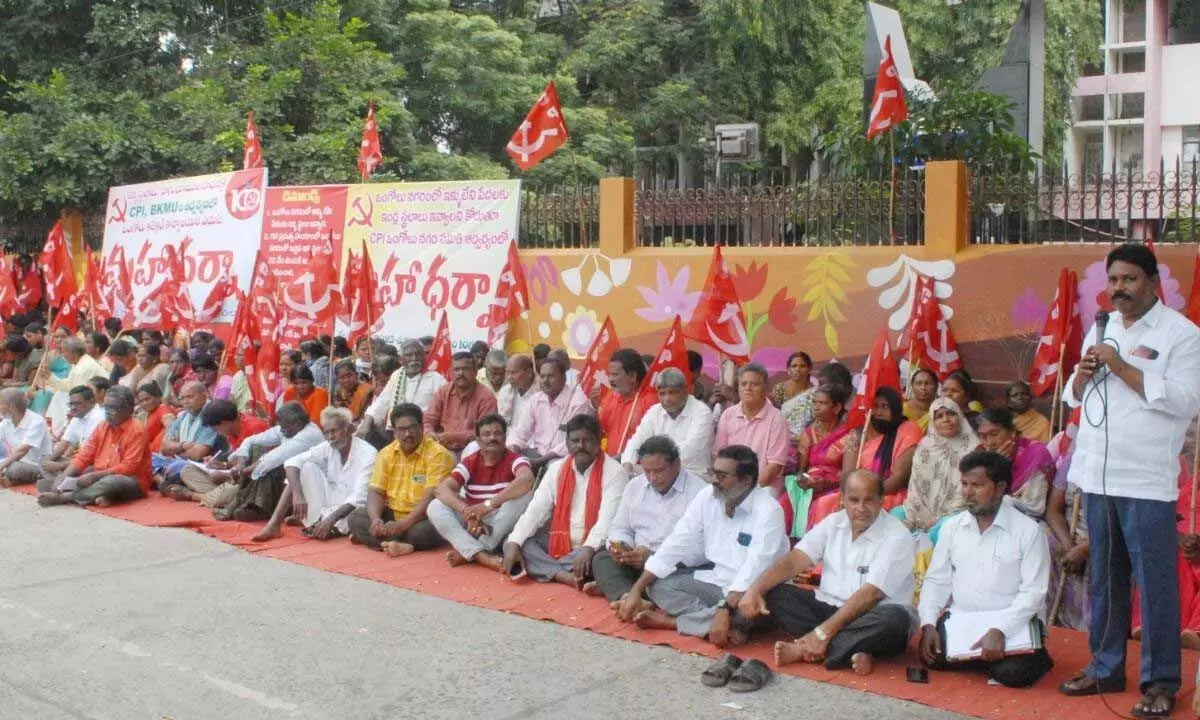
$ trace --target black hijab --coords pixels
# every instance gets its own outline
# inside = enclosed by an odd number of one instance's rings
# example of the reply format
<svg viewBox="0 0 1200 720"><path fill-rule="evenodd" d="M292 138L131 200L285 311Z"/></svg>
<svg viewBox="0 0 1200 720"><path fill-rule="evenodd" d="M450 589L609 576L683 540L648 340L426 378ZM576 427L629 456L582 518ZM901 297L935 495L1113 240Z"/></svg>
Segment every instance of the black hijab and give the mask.
<svg viewBox="0 0 1200 720"><path fill-rule="evenodd" d="M876 394L876 401L882 398L886 401L890 409L891 419L886 422L876 418L872 418L871 423L873 428L882 435L881 442L875 454L876 465L879 469L879 474L885 478L890 476L895 443L899 428L906 420L903 411L903 402L902 397L898 391L890 387L881 387Z"/></svg>

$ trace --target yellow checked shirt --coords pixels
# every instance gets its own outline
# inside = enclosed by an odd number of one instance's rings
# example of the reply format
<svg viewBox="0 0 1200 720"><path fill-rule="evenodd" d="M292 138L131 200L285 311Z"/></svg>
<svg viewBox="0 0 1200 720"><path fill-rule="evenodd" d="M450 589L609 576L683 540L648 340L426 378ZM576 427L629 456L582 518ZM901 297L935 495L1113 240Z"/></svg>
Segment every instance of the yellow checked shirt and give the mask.
<svg viewBox="0 0 1200 720"><path fill-rule="evenodd" d="M405 517L414 509L428 489L434 488L451 473L454 466L454 459L450 452L426 436L413 454L405 456L398 442L393 442L379 452L371 479L370 488L386 493L388 506L398 519Z"/></svg>

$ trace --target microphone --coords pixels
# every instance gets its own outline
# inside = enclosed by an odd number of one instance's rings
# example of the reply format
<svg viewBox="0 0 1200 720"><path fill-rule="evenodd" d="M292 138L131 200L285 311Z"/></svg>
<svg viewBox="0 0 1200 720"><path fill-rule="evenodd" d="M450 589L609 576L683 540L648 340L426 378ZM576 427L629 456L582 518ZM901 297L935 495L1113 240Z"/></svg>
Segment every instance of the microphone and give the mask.
<svg viewBox="0 0 1200 720"><path fill-rule="evenodd" d="M1108 322L1110 318L1110 313L1103 309L1097 311L1095 318L1095 322L1097 330L1097 342L1103 342Z"/></svg>

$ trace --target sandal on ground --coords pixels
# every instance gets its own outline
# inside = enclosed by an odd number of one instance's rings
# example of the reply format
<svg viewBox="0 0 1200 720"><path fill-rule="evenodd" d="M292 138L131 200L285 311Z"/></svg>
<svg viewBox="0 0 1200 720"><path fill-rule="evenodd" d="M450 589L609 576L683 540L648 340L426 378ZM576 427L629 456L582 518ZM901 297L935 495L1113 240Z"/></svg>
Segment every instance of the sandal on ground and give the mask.
<svg viewBox="0 0 1200 720"><path fill-rule="evenodd" d="M731 653L725 653L702 673L701 682L706 686L716 688L723 687L729 683L734 674L742 665L743 661Z"/></svg>
<svg viewBox="0 0 1200 720"><path fill-rule="evenodd" d="M1166 718L1172 716L1176 702L1175 696L1160 685L1150 685L1145 691L1141 698L1132 710L1132 716L1138 718ZM1161 704L1160 700L1165 700L1165 705Z"/></svg>
<svg viewBox="0 0 1200 720"><path fill-rule="evenodd" d="M731 691L741 693L756 691L760 689L768 683L773 674L766 664L758 660L750 660L741 665L730 680L728 686Z"/></svg>
<svg viewBox="0 0 1200 720"><path fill-rule="evenodd" d="M1060 686L1060 691L1065 695L1072 697L1089 696L1104 693L1119 693L1125 691L1126 687L1125 677L1117 677L1101 679L1091 677L1085 671L1081 671Z"/></svg>

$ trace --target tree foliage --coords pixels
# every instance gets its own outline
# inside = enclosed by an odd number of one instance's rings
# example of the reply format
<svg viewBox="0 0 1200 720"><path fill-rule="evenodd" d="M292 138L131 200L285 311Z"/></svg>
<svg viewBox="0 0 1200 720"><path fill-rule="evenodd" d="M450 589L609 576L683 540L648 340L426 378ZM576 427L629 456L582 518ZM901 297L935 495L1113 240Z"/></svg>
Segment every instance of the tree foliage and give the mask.
<svg viewBox="0 0 1200 720"><path fill-rule="evenodd" d="M385 160L377 177L420 180L516 175L503 146L548 80L556 80L572 139L566 148L524 176L533 182L564 183L620 172L695 184L711 173L709 138L714 123L755 121L763 125L764 165L803 171L816 159L826 166L883 159L882 146L864 143L862 95L863 5L856 0L622 0L561 0L562 13L547 15L538 0L0 0L0 220L41 216L67 206L97 208L111 185L227 169L239 165L245 112L255 110L274 184L352 181L363 116L370 101L376 104ZM930 124L996 128L970 115L998 111L994 101L971 89L985 70L997 63L1020 4L1015 0L979 0L948 6L944 0L895 0L907 29L917 74L930 82L945 105L919 108ZM1047 0L1047 145L1053 155L1067 125L1070 89L1082 63L1096 59L1100 13L1088 0ZM987 140L987 153L1008 154L1008 135ZM980 152L981 140L972 147L932 147L930 152Z"/></svg>

